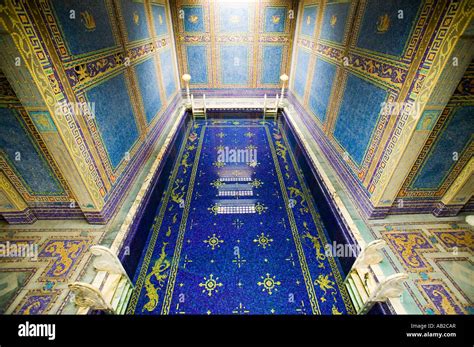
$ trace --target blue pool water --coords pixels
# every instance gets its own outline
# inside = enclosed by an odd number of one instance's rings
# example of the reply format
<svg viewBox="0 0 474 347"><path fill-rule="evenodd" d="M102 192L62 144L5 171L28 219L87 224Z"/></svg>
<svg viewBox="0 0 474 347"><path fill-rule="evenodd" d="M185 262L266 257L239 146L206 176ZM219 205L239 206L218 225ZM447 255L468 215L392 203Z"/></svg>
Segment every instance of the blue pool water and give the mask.
<svg viewBox="0 0 474 347"><path fill-rule="evenodd" d="M337 259L325 256L324 247L330 241L330 229L325 229L319 209L316 205L282 123L271 120L226 117L222 119L201 120L189 123L180 143L176 144L176 159L169 165L169 178L155 199L157 206L133 279L136 286L128 308L128 314L340 314L353 313L353 309L343 283L341 267Z"/></svg>

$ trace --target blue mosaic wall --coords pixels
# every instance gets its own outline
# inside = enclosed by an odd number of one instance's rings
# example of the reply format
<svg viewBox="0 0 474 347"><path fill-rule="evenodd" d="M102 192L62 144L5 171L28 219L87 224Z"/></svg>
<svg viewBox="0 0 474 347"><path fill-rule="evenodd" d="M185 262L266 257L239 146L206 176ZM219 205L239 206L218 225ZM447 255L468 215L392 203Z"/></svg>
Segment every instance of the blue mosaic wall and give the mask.
<svg viewBox="0 0 474 347"><path fill-rule="evenodd" d="M90 66L86 66L86 74L82 73L76 76L74 88L79 92L87 90L86 96L97 101L95 109L99 135L102 139L110 161L115 169L123 158L124 153L131 150L132 146L138 138L140 130L149 126L176 93L177 87L177 77L175 72L174 57L171 47L169 11L163 2L154 2L147 3L143 1L123 0L118 2L119 16L111 15L112 7L107 7L103 1L70 1L59 4L66 10L70 6L89 12L93 17L97 27L90 34L93 38L92 43L107 41L107 33L101 27L118 29L120 20L125 29L123 40L127 47L135 47L141 40L143 45L136 48L127 48L123 54L129 58L129 65L124 65L135 75L137 84L136 97L130 97L135 91L130 81L126 81L132 75L120 73L120 77L109 77L117 74L122 65L119 57L104 56ZM118 110L119 120L123 122L127 120L132 123L128 130L124 129L117 129L123 132L123 139L114 138L113 132L117 124L115 119L107 114L115 114L109 110ZM64 36L64 40L67 46L88 42L89 37L84 29L84 23L76 29L82 36ZM133 106L137 97L143 106L143 115L133 114ZM114 95L114 89L120 93L121 105L112 105L110 96ZM80 71L85 68L81 65L73 66L74 71ZM150 44L154 44L154 51L150 50ZM101 100L106 95L109 100ZM90 54L99 54L96 50ZM157 39L151 36L156 33ZM151 18L147 15L147 11L151 14ZM135 104L136 110L141 108ZM101 81L105 78L106 82Z"/></svg>
<svg viewBox="0 0 474 347"><path fill-rule="evenodd" d="M159 53L162 76L163 81L167 98L169 99L174 94L176 90L175 71L175 64L173 60L173 56L170 48Z"/></svg>
<svg viewBox="0 0 474 347"><path fill-rule="evenodd" d="M250 27L250 9L248 4L242 4L234 3L232 4L218 3L219 11L219 31L225 33L229 33L248 32Z"/></svg>
<svg viewBox="0 0 474 347"><path fill-rule="evenodd" d="M296 70L294 80L294 91L299 97L303 98L304 96L307 77L310 57L310 53L300 47L297 52Z"/></svg>
<svg viewBox="0 0 474 347"><path fill-rule="evenodd" d="M391 65L381 67L380 62L375 59L371 62L357 47L368 49L372 55L402 54L416 20L420 4L408 1L369 1L363 6L355 6L355 2L330 0L322 4L312 1L305 1L300 8L298 22L299 28L295 40L297 56L294 60L293 76L290 76L290 88L302 105L320 121L318 125L327 132L328 140L342 158L348 156L350 169L358 179L363 176L360 172L377 128L381 105L397 87L386 81L387 71L395 71ZM390 17L398 14L395 8L404 10L404 18L400 20ZM353 26L352 21L360 22L360 27ZM350 28L355 28L356 32L349 32ZM348 37L357 38L354 43ZM384 15L390 11L389 19ZM380 71L374 67L380 67Z"/></svg>
<svg viewBox="0 0 474 347"><path fill-rule="evenodd" d="M445 126L421 167L410 188L419 189L438 189L441 184L456 163L454 154L457 153L457 158L461 157L470 143L472 143L474 131L474 106L467 106L456 109L445 124Z"/></svg>
<svg viewBox="0 0 474 347"><path fill-rule="evenodd" d="M245 45L228 45L220 47L220 63L222 67L226 67L221 72L221 79L223 84L228 84L232 85L237 84L245 85L248 83L249 73L249 63L248 61L249 47Z"/></svg>
<svg viewBox="0 0 474 347"><path fill-rule="evenodd" d="M264 64L263 67L261 79L261 82L265 84L278 84L283 56L284 49L282 45L267 45L263 47L263 55L262 57L263 61L272 62L271 64Z"/></svg>
<svg viewBox="0 0 474 347"><path fill-rule="evenodd" d="M196 32L205 32L203 6L182 6L182 10L184 14L184 21L183 19L184 27L184 31L189 33Z"/></svg>
<svg viewBox="0 0 474 347"><path fill-rule="evenodd" d="M325 122L328 107L336 71L336 65L325 61L319 58L316 59L316 64L313 76L309 98L309 105L311 109L321 122Z"/></svg>
<svg viewBox="0 0 474 347"><path fill-rule="evenodd" d="M322 26L320 38L325 40L332 41L339 43L342 43L344 35L345 26L347 22L348 14L350 7L350 2L344 2L337 1L333 2L327 2L324 13Z"/></svg>
<svg viewBox="0 0 474 347"><path fill-rule="evenodd" d="M357 164L361 163L364 156L377 122L378 117L381 111L381 105L385 100L387 95L386 91L354 75L350 74L347 81L344 95L334 130L334 137L348 153Z"/></svg>
<svg viewBox="0 0 474 347"><path fill-rule="evenodd" d="M16 172L31 195L63 195L64 191L42 154L40 150L25 127L24 123L16 111L4 107L0 107L0 151L10 165Z"/></svg>
<svg viewBox="0 0 474 347"><path fill-rule="evenodd" d="M21 16L21 25L12 26L2 40L6 44L2 52L6 56L16 56L17 49L12 38L14 34L33 45L41 71L22 64L24 71L6 66L0 76L0 104L11 108L13 103L31 136L24 139L32 142L23 151L37 149L43 156L35 159L37 170L29 173L28 162L12 163L0 157L2 170L29 207L23 211L9 210L1 213L4 218L13 223L31 223L37 218L86 218L93 223L105 223L114 213L122 201L119 196L134 178L149 151L150 143L143 141L162 129L159 119L168 111L178 92L178 77L176 73L176 58L173 43L170 11L167 0L46 0L17 2L12 10ZM67 123L57 120L51 109L47 112L43 95L53 95L55 100L71 105L71 115L67 114ZM5 76L14 84L11 89L20 91L18 101L14 92L9 92ZM79 172L58 168L58 164L70 166L72 161ZM38 86L48 84L50 94L39 92ZM64 71L64 74L52 74L51 67ZM46 44L41 44L45 34L51 38ZM71 199L77 202L75 209L69 207ZM41 33L35 23L43 23ZM58 56L60 60L51 61L52 56ZM3 131L14 131L7 127Z"/></svg>
<svg viewBox="0 0 474 347"><path fill-rule="evenodd" d="M397 196L390 211L382 211L380 205L391 203L390 199L374 201L382 197L377 195L389 182L380 179L400 138L401 128L405 126L403 110L415 100L421 91L414 87L408 95L401 94L405 85L415 85L429 74L430 65L438 55L441 37L454 25L453 19L460 7L452 2L442 14L434 11L434 3L426 1L396 0L390 1L369 0L360 2L330 0L323 2L307 0L302 2L298 14L298 28L295 39L295 49L296 55L290 79L290 89L294 97L308 113L309 117L314 116L316 125L323 136L322 148L351 191L353 197L368 196L367 200L359 204L367 216L379 218L388 213L416 213L437 212L438 203L468 162L474 152L472 132L474 66L472 62L444 110L437 107L427 107L423 112L413 137L428 137L416 150L419 155L412 165L401 164L406 175L405 182L401 183ZM386 103L391 111L390 117L380 115ZM421 49L424 53L422 63L414 59ZM436 24L436 39L430 31L430 24ZM398 198L408 202L405 207L398 207ZM447 94L449 90L436 92ZM439 18L433 18L435 12Z"/></svg>
<svg viewBox="0 0 474 347"><path fill-rule="evenodd" d="M264 31L268 33L273 32L280 33L285 31L286 23L286 17L287 7L266 7L265 10L265 29Z"/></svg>
<svg viewBox="0 0 474 347"><path fill-rule="evenodd" d="M305 6L303 12L303 16L301 24L301 29L300 34L312 37L314 33L315 29L316 22L317 12L318 7L316 5L313 5L309 6Z"/></svg>
<svg viewBox="0 0 474 347"><path fill-rule="evenodd" d="M87 91L86 95L89 102L95 103L95 119L110 160L114 168L123 160L127 152L129 152L139 135L130 100L124 75L120 74L98 85Z"/></svg>
<svg viewBox="0 0 474 347"><path fill-rule="evenodd" d="M150 123L154 117L155 117L162 106L161 98L160 97L159 88L157 85L157 74L155 65L156 63L153 58L149 58L149 59L142 62L134 67L138 81L140 91L143 104L144 105L146 118L148 123Z"/></svg>
<svg viewBox="0 0 474 347"><path fill-rule="evenodd" d="M205 84L208 82L207 59L207 49L206 45L186 45L185 49L186 49L187 70L192 77L192 83L199 84Z"/></svg>
<svg viewBox="0 0 474 347"><path fill-rule="evenodd" d="M474 128L473 116L474 112L474 66L474 61L471 61L449 101L443 110L429 110L424 112L416 131L429 131L429 136L419 154L398 195L399 199L413 200L423 198L431 199L443 196L447 190L469 162L474 154L474 144L473 140Z"/></svg>
<svg viewBox="0 0 474 347"><path fill-rule="evenodd" d="M167 18L165 6L158 5L156 4L152 4L151 9L152 7L152 14L154 18L154 21L155 31L158 36L165 35L169 34L167 22Z"/></svg>
<svg viewBox="0 0 474 347"><path fill-rule="evenodd" d="M190 88L278 88L281 84L279 77L284 73L289 74L292 36L295 25L294 15L290 19L289 10L296 10L296 1L258 1L234 2L177 0L170 3L174 10L175 40L177 47L180 75L187 73L191 75Z"/></svg>
<svg viewBox="0 0 474 347"><path fill-rule="evenodd" d="M77 55L116 46L112 31L110 19L104 0L85 0L81 1L73 0L51 0L57 20L71 54ZM70 11L74 11L72 15Z"/></svg>
<svg viewBox="0 0 474 347"><path fill-rule="evenodd" d="M145 7L143 3L130 0L121 0L122 8L122 14L124 18L127 32L127 36L129 41L134 41L149 38L150 34L147 22L145 11Z"/></svg>
<svg viewBox="0 0 474 347"><path fill-rule="evenodd" d="M405 0L395 0L389 1L369 0L366 7L357 43L358 47L386 54L398 56L402 54L410 34L419 9L421 4L421 1Z"/></svg>

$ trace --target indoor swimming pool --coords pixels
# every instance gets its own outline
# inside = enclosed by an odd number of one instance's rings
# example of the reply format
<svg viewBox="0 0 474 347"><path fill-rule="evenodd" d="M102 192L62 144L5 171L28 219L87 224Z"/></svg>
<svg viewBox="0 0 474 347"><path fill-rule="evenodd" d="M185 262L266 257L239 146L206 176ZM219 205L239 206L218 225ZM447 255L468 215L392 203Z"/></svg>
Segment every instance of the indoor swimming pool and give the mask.
<svg viewBox="0 0 474 347"><path fill-rule="evenodd" d="M183 122L181 136L175 141L174 154L169 156L152 199L153 211L147 210L142 218L149 221L137 229L135 247L135 264L131 261L125 263L135 285L127 312L131 314L342 314L353 313L352 304L343 283L345 266L338 259L325 255L325 245L333 241L336 224L321 216L320 210L327 214L327 207L320 208L316 203L321 197L313 198L315 183L306 180L298 157L302 156L287 125L282 121L229 114L219 117Z"/></svg>

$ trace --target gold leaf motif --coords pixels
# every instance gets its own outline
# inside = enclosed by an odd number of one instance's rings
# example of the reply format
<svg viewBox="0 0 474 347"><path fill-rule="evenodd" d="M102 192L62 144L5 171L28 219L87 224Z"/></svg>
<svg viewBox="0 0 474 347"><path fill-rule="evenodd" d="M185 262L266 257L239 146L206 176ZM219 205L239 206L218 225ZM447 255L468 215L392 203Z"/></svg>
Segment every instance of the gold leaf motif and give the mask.
<svg viewBox="0 0 474 347"><path fill-rule="evenodd" d="M245 133L244 136L246 136L248 138L253 138L251 137L255 136L255 134L249 131L250 132Z"/></svg>
<svg viewBox="0 0 474 347"><path fill-rule="evenodd" d="M287 157L286 159L287 152L287 150L286 146L281 143L281 141L275 141L276 149L276 154L281 157L284 163L287 163Z"/></svg>
<svg viewBox="0 0 474 347"><path fill-rule="evenodd" d="M322 275L322 274L318 276L318 277L314 282L315 285L319 285L320 289L323 290L325 296L327 292L329 290L331 290L335 291L334 284L335 286L335 282L329 279L329 275Z"/></svg>
<svg viewBox="0 0 474 347"><path fill-rule="evenodd" d="M213 166L220 168L225 166L226 165L225 162L221 161L214 161L213 164Z"/></svg>
<svg viewBox="0 0 474 347"><path fill-rule="evenodd" d="M186 152L183 156L181 161L181 165L183 168L183 174L186 174L187 172L188 167L190 167L193 165L189 163L188 162L188 161L190 153L188 152Z"/></svg>
<svg viewBox="0 0 474 347"><path fill-rule="evenodd" d="M193 24L196 24L198 22L199 18L197 15L192 15L188 16L188 21Z"/></svg>
<svg viewBox="0 0 474 347"><path fill-rule="evenodd" d="M96 27L95 19L94 18L91 13L87 10L85 11L80 13L81 17L82 17L81 20L88 32L89 31L94 31Z"/></svg>
<svg viewBox="0 0 474 347"><path fill-rule="evenodd" d="M134 11L133 16L133 22L134 22L136 26L137 24L138 26L139 22L140 17L138 12L136 11Z"/></svg>
<svg viewBox="0 0 474 347"><path fill-rule="evenodd" d="M164 273L170 266L170 261L166 259L166 254L165 250L167 243L164 242L161 251L160 256L155 262L151 271L147 276L145 281L145 285L146 295L149 300L144 306L142 311L146 310L150 312L154 310L157 305L159 300L158 291L163 287L164 283L168 276L168 274ZM154 276L158 284L159 288L156 288L154 284L150 281Z"/></svg>
<svg viewBox="0 0 474 347"><path fill-rule="evenodd" d="M185 194L185 185L181 186L181 184L183 181L182 179L178 179L175 181L175 185L173 188L171 192L171 197L172 201L178 204L180 204L184 201L183 198Z"/></svg>
<svg viewBox="0 0 474 347"><path fill-rule="evenodd" d="M387 32L390 26L390 19L387 13L379 17L377 23L377 32L379 33L383 33Z"/></svg>
<svg viewBox="0 0 474 347"><path fill-rule="evenodd" d="M332 309L332 314L335 315L342 315L342 311L341 313L336 306L334 305L336 304L333 304Z"/></svg>
<svg viewBox="0 0 474 347"><path fill-rule="evenodd" d="M255 210L259 215L263 213L265 213L268 208L269 207L267 207L259 202L255 205Z"/></svg>
<svg viewBox="0 0 474 347"><path fill-rule="evenodd" d="M306 198L302 191L298 188L295 186L293 187L288 187L289 195L290 198L297 200L296 198L299 197L300 199L300 213L303 214L310 212L306 203ZM296 181L295 184L296 186Z"/></svg>

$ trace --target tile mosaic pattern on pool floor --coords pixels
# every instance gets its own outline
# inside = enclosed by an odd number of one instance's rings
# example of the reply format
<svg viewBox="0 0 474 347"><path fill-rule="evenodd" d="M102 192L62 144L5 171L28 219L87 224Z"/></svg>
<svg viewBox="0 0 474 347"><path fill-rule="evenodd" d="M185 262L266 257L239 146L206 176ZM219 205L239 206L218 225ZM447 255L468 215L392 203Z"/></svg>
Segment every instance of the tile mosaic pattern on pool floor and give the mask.
<svg viewBox="0 0 474 347"><path fill-rule="evenodd" d="M198 121L192 125L183 144L160 205L134 280L137 284L128 309L128 314L340 314L353 313L353 309L343 283L336 259L325 256L323 247L326 243L326 235L318 213L286 138L277 123L270 121L228 120Z"/></svg>

